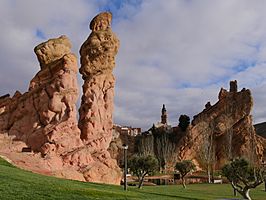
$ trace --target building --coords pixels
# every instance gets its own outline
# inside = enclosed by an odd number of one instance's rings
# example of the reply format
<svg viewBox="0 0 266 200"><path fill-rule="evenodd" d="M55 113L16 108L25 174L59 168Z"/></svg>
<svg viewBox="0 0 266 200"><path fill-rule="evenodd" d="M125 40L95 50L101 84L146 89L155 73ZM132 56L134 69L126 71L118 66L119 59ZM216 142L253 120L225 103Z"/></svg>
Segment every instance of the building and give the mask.
<svg viewBox="0 0 266 200"><path fill-rule="evenodd" d="M161 111L161 121L156 124L155 123L155 128L164 128L166 130L171 130L172 126L171 128L171 125L168 125L167 118L168 118L167 113L166 107L164 103Z"/></svg>
<svg viewBox="0 0 266 200"><path fill-rule="evenodd" d="M130 126L123 126L114 124L113 129L114 130L120 134L123 135L127 135L131 136L136 137L136 136L141 134L141 128L134 128Z"/></svg>

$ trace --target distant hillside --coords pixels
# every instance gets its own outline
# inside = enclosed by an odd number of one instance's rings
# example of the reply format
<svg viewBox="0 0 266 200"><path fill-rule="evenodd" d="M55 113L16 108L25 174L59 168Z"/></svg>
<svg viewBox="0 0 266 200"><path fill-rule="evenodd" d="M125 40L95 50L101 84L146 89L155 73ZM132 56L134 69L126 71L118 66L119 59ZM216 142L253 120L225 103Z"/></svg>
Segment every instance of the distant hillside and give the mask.
<svg viewBox="0 0 266 200"><path fill-rule="evenodd" d="M256 133L261 136L265 138L266 138L266 122L262 122L264 123L261 123L254 125Z"/></svg>

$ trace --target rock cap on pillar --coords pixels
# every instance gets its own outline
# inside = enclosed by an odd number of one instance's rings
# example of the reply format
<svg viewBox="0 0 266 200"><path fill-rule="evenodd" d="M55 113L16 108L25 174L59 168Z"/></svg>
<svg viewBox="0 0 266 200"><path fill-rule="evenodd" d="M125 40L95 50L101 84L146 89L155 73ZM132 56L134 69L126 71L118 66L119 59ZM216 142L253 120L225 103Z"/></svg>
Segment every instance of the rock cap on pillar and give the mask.
<svg viewBox="0 0 266 200"><path fill-rule="evenodd" d="M115 55L117 54L120 43L116 35L112 32L111 27L112 14L109 12L103 12L94 17L90 24L90 28L92 31L87 40L83 44L80 50L81 60L81 65L80 72L84 80L94 75L106 73L111 73L115 65Z"/></svg>
<svg viewBox="0 0 266 200"><path fill-rule="evenodd" d="M110 29L112 18L112 13L110 12L103 12L99 14L94 17L90 23L90 28L92 31L107 30L109 27Z"/></svg>
<svg viewBox="0 0 266 200"><path fill-rule="evenodd" d="M60 59L65 55L71 53L71 43L67 36L63 35L58 38L49 39L49 40L38 45L34 48L34 51L40 64L42 70L44 68L51 63Z"/></svg>

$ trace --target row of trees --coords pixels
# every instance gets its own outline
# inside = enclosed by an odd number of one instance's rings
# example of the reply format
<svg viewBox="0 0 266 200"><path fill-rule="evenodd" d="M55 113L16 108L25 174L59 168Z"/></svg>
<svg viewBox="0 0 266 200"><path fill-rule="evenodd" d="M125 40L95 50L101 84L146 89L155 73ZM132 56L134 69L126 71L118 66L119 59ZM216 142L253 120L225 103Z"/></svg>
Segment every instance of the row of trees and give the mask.
<svg viewBox="0 0 266 200"><path fill-rule="evenodd" d="M234 190L241 195L246 199L251 199L249 193L250 189L254 188L261 184L264 180L266 183L265 170L260 166L255 166L256 162L254 150L254 136L250 130L250 152L249 159L250 163L243 159L235 159L231 162L223 167L222 174L228 179L232 186ZM208 175L209 183L211 183L211 175L213 172L216 161L217 163L216 147L214 131L214 122L208 123L204 123L204 121L199 125L202 125L202 135L203 145L199 146L198 156L198 161L200 161L200 165L206 169ZM175 146L175 140L169 137L171 134L164 132L166 133L155 134L161 130L157 130L153 126L152 131L157 138L152 138L154 139L150 144L153 148L153 152L156 152L156 156L159 161L160 168L167 162L164 161L174 160L171 149L173 150ZM232 145L233 130L229 119L225 124L226 134L226 138L227 143L223 147L224 156L228 161L233 159L234 156L232 152ZM182 181L184 188L186 187L184 178L187 173L194 169L192 161L183 161L176 164L175 167L180 173ZM185 115L181 115L179 119L179 126L180 130L185 131L189 125L190 121L189 117ZM230 118L230 113L232 113L232 107L226 109L225 118ZM155 148L158 147L159 151L157 153ZM173 147L171 146L173 143ZM168 150L164 151L161 150Z"/></svg>
<svg viewBox="0 0 266 200"><path fill-rule="evenodd" d="M143 184L144 179L146 175L151 175L158 171L159 166L159 162L158 161L155 157L150 155L146 156L140 156L134 155L129 161L129 167L132 173L137 176L138 180L138 187L141 188ZM190 172L196 169L196 168L193 162L189 160L183 160L185 161L177 162L175 168L175 169L179 171L181 177L182 183L184 188L186 188L185 181L185 176Z"/></svg>
<svg viewBox="0 0 266 200"><path fill-rule="evenodd" d="M158 161L160 171L165 171L170 167L174 166L177 159L176 158L176 152L177 144L180 139L183 135L184 134L177 134L171 130L165 129L165 127L162 127L156 128L154 124L149 130L149 131L139 136L137 136L135 146L135 151L139 153L138 154L143 156L152 155L156 157ZM180 115L179 120L179 125L178 125L181 131L185 132L188 127L190 123L190 118L186 115Z"/></svg>
<svg viewBox="0 0 266 200"><path fill-rule="evenodd" d="M245 199L251 200L250 193L249 195L250 189L255 188L264 182L266 183L266 171L265 166L255 166L250 164L249 162L242 158L234 160L227 164L222 168L222 175L226 177L231 184L232 188L236 191ZM150 155L146 156L140 156L134 155L129 161L129 167L132 173L138 177L138 187L141 188L143 184L144 179L146 175L151 175L157 171L159 167L159 162L155 157ZM185 160L176 163L175 168L180 174L180 179L181 177L183 187L186 188L185 179L186 175L191 172L195 170L196 168L195 164L190 160Z"/></svg>

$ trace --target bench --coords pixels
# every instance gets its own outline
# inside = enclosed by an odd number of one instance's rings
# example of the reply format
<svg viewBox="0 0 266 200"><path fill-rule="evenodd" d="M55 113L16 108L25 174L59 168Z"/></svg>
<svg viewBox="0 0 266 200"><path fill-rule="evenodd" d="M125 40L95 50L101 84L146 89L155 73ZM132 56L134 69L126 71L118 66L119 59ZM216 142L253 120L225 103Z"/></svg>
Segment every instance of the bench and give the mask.
<svg viewBox="0 0 266 200"><path fill-rule="evenodd" d="M222 179L214 179L213 182L214 183L216 183L214 184L218 183L222 184Z"/></svg>

